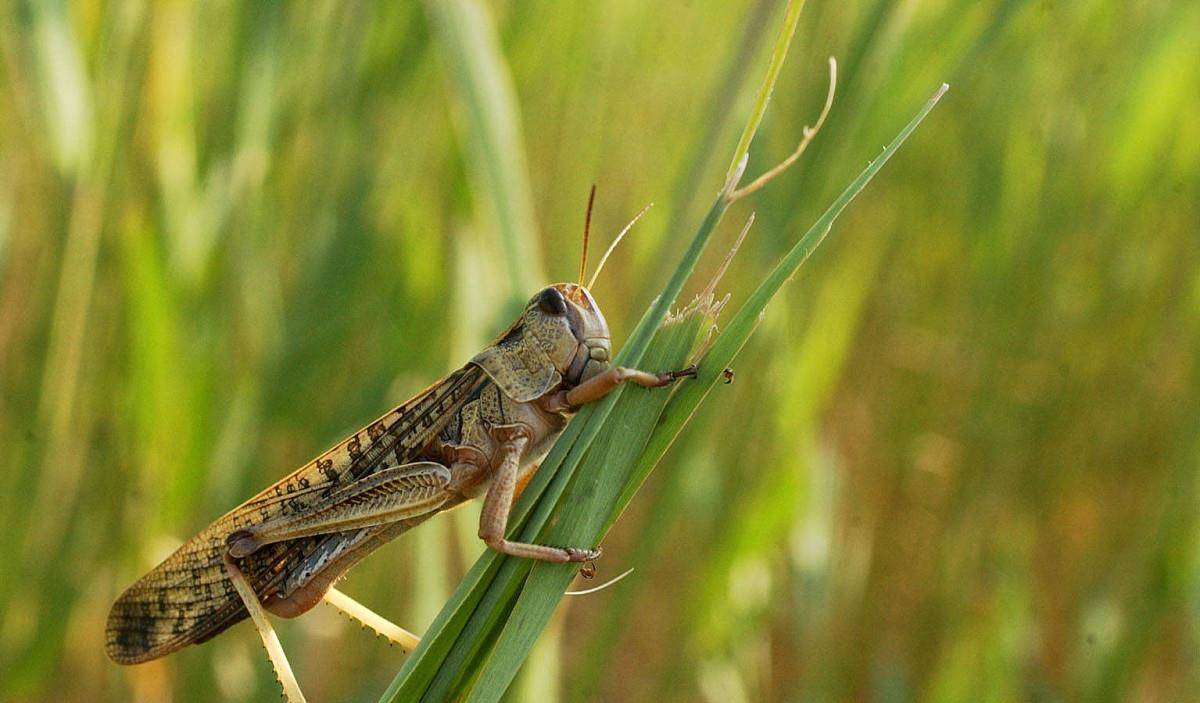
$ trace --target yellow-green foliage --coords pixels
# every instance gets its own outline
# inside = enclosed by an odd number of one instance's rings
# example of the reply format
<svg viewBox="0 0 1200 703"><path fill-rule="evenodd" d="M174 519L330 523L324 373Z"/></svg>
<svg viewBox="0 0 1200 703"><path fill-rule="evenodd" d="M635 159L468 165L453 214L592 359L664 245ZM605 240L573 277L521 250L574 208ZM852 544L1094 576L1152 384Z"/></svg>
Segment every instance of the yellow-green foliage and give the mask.
<svg viewBox="0 0 1200 703"><path fill-rule="evenodd" d="M1197 635L1200 285L1200 7L1186 2L810 1L751 153L751 176L787 154L824 99L826 55L840 58L840 95L825 129L793 171L732 209L699 270L711 270L751 209L759 219L722 285L737 305L943 79L955 88L840 221L834 236L775 301L736 363L734 384L718 385L606 539L601 578L638 566L621 584L563 606L511 694L515 700L1187 700L1200 697ZM149 666L119 668L103 656L103 619L114 596L188 534L465 359L504 323L524 287L575 277L587 187L598 184L593 246L598 250L647 200L656 202L594 287L619 343L633 329L720 187L783 15L782 2L426 3L137 3L10 3L0 10L0 623L0 700L262 700L278 696L270 669L248 625ZM423 631L481 549L469 509L432 521L352 570L344 589L404 626ZM279 629L310 700L376 700L404 658L322 607Z"/></svg>

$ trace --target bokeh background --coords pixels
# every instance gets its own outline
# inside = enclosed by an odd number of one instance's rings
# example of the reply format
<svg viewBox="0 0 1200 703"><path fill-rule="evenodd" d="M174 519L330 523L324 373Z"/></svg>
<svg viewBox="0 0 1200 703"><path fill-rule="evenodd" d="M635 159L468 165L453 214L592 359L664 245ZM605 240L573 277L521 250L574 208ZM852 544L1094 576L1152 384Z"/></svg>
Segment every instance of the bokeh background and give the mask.
<svg viewBox="0 0 1200 703"><path fill-rule="evenodd" d="M630 578L596 595L568 600L510 693L511 700L796 701L1183 701L1200 699L1200 368L1200 3L1111 0L810 0L750 162L753 175L788 153L824 100L827 55L840 59L840 92L828 125L794 170L735 208L700 269L712 269L751 209L759 219L723 286L737 302L944 79L952 91L850 210L769 313L736 365L736 382L718 387L605 543L602 578L636 566ZM208 521L468 358L541 283L575 278L586 191L596 182L595 251L647 202L656 202L594 287L619 342L634 324L718 188L784 9L778 0L654 2L203 3L81 2L3 3L0 37L0 698L13 701L272 700L279 692L249 624L151 665L118 668L102 653L104 615L118 592ZM422 630L481 548L470 507L409 533L352 571L343 589L403 625ZM375 700L401 665L402 655L322 606L279 630L310 700Z"/></svg>

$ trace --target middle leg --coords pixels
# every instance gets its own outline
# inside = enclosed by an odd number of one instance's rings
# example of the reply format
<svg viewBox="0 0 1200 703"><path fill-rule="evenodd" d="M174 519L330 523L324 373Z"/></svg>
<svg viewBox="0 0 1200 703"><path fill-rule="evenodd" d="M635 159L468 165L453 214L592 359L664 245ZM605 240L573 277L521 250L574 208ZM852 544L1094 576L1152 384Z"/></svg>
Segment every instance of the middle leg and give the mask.
<svg viewBox="0 0 1200 703"><path fill-rule="evenodd" d="M528 438L523 435L517 435L504 441L500 447L501 461L494 474L483 505L480 523L479 535L492 549L508 555L558 563L590 561L600 556L600 549L566 547L566 548L512 541L506 539L507 524L515 493L521 455L528 443Z"/></svg>

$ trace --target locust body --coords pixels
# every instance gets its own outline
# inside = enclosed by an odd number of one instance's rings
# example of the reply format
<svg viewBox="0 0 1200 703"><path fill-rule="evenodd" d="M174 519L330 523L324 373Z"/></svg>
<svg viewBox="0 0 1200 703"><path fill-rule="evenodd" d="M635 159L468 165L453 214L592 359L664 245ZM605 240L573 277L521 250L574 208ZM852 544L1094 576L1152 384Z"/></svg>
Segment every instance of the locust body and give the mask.
<svg viewBox="0 0 1200 703"><path fill-rule="evenodd" d="M338 604L330 595L334 583L354 564L375 549L433 515L473 498L484 498L479 535L490 547L507 554L556 562L587 561L599 556L598 549L530 544L506 540L505 531L510 505L578 407L602 397L626 379L647 387L662 386L695 370L655 374L610 365L611 345L607 323L589 292L581 285L566 283L545 288L532 298L516 322L470 362L212 523L125 591L112 606L106 629L106 652L116 663L133 664L158 658L193 643L206 641L249 615L254 618L271 653L263 610L285 617L301 615L323 599Z"/></svg>

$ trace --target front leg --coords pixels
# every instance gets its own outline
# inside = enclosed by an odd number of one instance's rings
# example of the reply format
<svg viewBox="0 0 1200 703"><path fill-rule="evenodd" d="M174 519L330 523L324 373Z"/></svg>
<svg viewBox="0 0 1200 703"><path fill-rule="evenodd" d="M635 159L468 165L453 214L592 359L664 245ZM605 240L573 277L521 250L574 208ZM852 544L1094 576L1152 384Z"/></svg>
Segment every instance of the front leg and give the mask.
<svg viewBox="0 0 1200 703"><path fill-rule="evenodd" d="M565 548L511 541L505 538L508 520L515 492L521 456L528 443L528 438L521 433L503 441L500 445L500 463L495 471L483 505L480 523L479 536L494 550L509 555L557 563L588 561L600 557L600 549L576 548Z"/></svg>
<svg viewBox="0 0 1200 703"><path fill-rule="evenodd" d="M680 378L697 376L697 367L693 365L681 370L662 373L654 373L617 366L612 367L566 392L565 397L566 404L573 409L604 397L622 383L626 381L631 381L643 387L652 388L665 386Z"/></svg>

